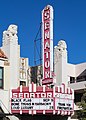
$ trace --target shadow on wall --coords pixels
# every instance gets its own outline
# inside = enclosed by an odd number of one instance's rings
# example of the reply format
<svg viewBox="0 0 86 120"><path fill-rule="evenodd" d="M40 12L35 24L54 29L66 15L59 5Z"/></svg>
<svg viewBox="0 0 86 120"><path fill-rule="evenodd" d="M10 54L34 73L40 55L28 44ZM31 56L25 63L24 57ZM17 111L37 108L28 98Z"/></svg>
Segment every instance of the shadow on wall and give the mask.
<svg viewBox="0 0 86 120"><path fill-rule="evenodd" d="M34 115L32 116L31 114L31 116L27 114L27 115L22 114L22 115L19 116L20 120L67 120L68 118L68 116L64 116L56 115Z"/></svg>

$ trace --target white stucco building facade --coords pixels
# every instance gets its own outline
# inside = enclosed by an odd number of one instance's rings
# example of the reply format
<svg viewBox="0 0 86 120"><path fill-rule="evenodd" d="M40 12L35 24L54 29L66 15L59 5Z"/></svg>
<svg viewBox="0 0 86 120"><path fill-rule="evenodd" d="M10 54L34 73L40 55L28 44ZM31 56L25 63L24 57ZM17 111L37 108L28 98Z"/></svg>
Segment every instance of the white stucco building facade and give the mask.
<svg viewBox="0 0 86 120"><path fill-rule="evenodd" d="M0 50L0 102L1 108L5 114L10 112L10 102L9 95L10 97L10 92L9 90L14 88L15 89L19 87L20 85L27 86L28 86L29 83L31 83L31 78L30 67L28 64L28 58L20 57L20 45L18 44L17 27L16 25L10 25L7 30L3 32L3 35L2 46ZM79 98L78 100L80 100L79 96L80 97L83 91L86 86L86 63L84 63L76 64L76 65L68 63L68 54L70 54L67 50L67 45L65 41L64 40L60 40L57 45L57 46L54 47L54 76L55 82L54 80L54 85L60 85L63 83L68 87L70 87L74 89L75 91L75 104L77 101L77 97ZM11 116L9 116L10 120L17 120L18 118ZM42 78L41 77L37 77L39 82ZM37 74L38 75L40 76L39 72L39 70ZM76 105L75 107L75 111L77 109Z"/></svg>
<svg viewBox="0 0 86 120"><path fill-rule="evenodd" d="M67 87L68 86L69 86L75 90L77 90L84 89L86 86L86 63L81 63L74 65L76 64L72 64L68 63L68 54L69 54L71 53L68 53L67 48L66 42L64 40L60 40L58 43L58 45L54 47L54 70L56 78L56 84L60 85L61 83L65 83Z"/></svg>
<svg viewBox="0 0 86 120"><path fill-rule="evenodd" d="M74 89L74 104L75 102L74 107L75 110L79 110L78 106L76 104L81 101L81 98L83 94L83 92L86 87L86 63L72 64L68 63L68 54L71 54L69 53L68 53L67 49L67 45L65 41L64 40L60 40L57 45L57 46L54 47L54 69L56 80L56 85L62 85L60 84L65 83L65 85L73 89Z"/></svg>
<svg viewBox="0 0 86 120"><path fill-rule="evenodd" d="M2 111L6 114L9 114L10 112L10 89L17 88L21 85L23 85L27 86L27 85L29 82L30 78L28 76L28 69L29 67L28 62L28 58L21 58L20 55L20 45L18 44L17 27L16 25L10 25L7 30L6 29L3 33L2 46L0 49L0 107ZM7 116L11 119L9 120L17 120L19 119L14 116Z"/></svg>

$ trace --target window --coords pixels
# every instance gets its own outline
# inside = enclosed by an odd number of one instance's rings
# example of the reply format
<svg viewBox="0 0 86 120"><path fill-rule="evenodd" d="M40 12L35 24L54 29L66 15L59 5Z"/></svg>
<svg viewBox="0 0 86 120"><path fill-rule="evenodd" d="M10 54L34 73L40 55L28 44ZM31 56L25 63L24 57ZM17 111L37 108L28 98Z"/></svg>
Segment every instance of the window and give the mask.
<svg viewBox="0 0 86 120"><path fill-rule="evenodd" d="M3 88L3 67L0 67L0 88Z"/></svg>
<svg viewBox="0 0 86 120"><path fill-rule="evenodd" d="M70 83L75 83L75 77L70 77Z"/></svg>
<svg viewBox="0 0 86 120"><path fill-rule="evenodd" d="M77 82L79 82L86 81L86 76L81 76L77 77Z"/></svg>
<svg viewBox="0 0 86 120"><path fill-rule="evenodd" d="M25 86L26 86L26 82L24 81L20 81L20 85Z"/></svg>

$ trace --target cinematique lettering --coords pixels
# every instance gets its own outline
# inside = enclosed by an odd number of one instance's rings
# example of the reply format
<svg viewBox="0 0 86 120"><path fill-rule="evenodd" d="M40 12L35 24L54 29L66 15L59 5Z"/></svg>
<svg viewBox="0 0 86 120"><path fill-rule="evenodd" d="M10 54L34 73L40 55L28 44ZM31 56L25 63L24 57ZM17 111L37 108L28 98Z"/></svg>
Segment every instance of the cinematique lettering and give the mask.
<svg viewBox="0 0 86 120"><path fill-rule="evenodd" d="M46 93L12 93L12 98L52 98L53 96L54 95L50 92Z"/></svg>

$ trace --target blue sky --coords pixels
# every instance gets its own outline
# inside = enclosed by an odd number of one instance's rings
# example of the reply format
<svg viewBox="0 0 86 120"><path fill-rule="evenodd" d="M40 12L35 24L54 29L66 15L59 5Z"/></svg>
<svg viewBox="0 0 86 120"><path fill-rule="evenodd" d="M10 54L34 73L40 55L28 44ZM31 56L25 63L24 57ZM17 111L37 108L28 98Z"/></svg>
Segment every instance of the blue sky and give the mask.
<svg viewBox="0 0 86 120"><path fill-rule="evenodd" d="M21 57L28 57L30 61L30 65L34 65L34 40L38 31L41 20L41 12L44 7L49 4L53 6L54 10L54 45L58 45L57 44L60 39L64 39L66 41L68 48L67 47L68 53L68 62L75 64L83 62L86 62L86 0L0 0L0 47L2 44L2 32L7 29L10 24L14 24L18 25L18 33L19 43L21 46Z"/></svg>

